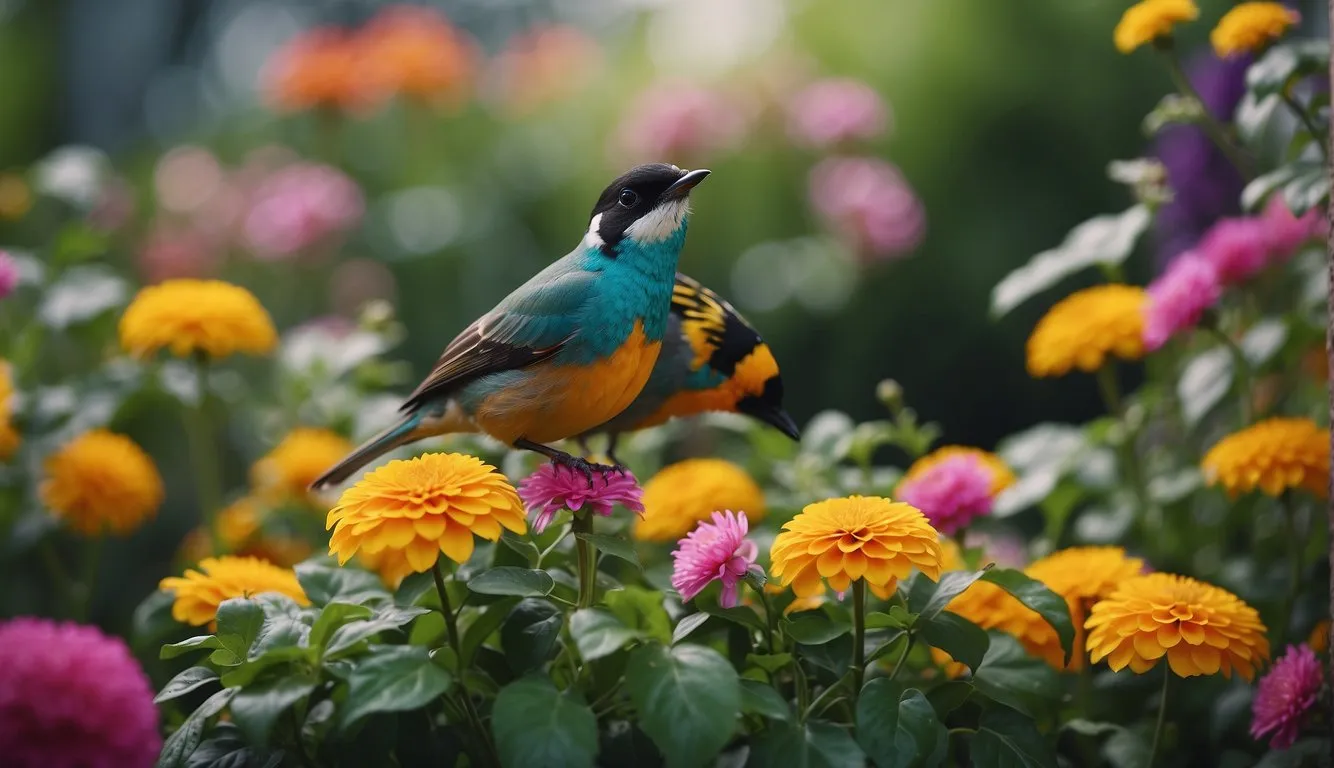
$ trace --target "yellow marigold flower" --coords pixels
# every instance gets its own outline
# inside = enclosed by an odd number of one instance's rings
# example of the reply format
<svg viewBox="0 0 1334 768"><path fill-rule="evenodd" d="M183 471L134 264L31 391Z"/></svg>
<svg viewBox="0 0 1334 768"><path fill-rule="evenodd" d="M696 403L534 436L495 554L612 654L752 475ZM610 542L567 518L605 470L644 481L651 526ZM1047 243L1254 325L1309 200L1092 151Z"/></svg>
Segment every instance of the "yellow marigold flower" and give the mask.
<svg viewBox="0 0 1334 768"><path fill-rule="evenodd" d="M373 554L363 550L358 553L357 557L365 568L376 573L390 590L396 590L407 576L415 571L407 559L403 550L385 548Z"/></svg>
<svg viewBox="0 0 1334 768"><path fill-rule="evenodd" d="M164 497L163 481L151 458L136 444L125 436L98 429L84 433L60 448L45 460L45 478L40 488L40 500L57 517L84 535L97 535L106 530L119 534L130 533L156 512Z"/></svg>
<svg viewBox="0 0 1334 768"><path fill-rule="evenodd" d="M1006 489L1017 480L1012 471L998 455L978 448L955 445L946 445L916 460L909 468L900 482L907 482L927 472L942 461L958 456L973 456L992 476L991 492L993 496Z"/></svg>
<svg viewBox="0 0 1334 768"><path fill-rule="evenodd" d="M676 541L692 530L699 521L707 519L715 511L728 510L739 513L744 512L752 525L764 517L766 510L763 490L740 466L724 460L711 458L697 458L682 461L665 467L643 485L644 512L632 529L634 538L647 541Z"/></svg>
<svg viewBox="0 0 1334 768"><path fill-rule="evenodd" d="M1171 35L1176 24L1195 20L1198 16L1198 8L1193 0L1143 0L1125 11L1114 31L1114 42L1119 52L1128 53L1143 45Z"/></svg>
<svg viewBox="0 0 1334 768"><path fill-rule="evenodd" d="M1027 343L1027 368L1030 375L1037 377L1061 376L1076 367L1086 372L1093 372L1100 368L1109 354L1132 361L1143 356L1143 307L1146 300L1145 290L1135 286L1113 284L1092 287L1072 294L1056 304L1040 319Z"/></svg>
<svg viewBox="0 0 1334 768"><path fill-rule="evenodd" d="M1037 619L1042 624L1028 629L1020 640L1030 652L1043 658L1055 668L1077 670L1083 667L1084 645L1084 619L1093 602L1108 595L1128 579L1142 575L1144 564L1140 558L1128 557L1122 548L1111 546L1073 547L1053 553L1030 564L1025 570L1026 575L1042 583L1054 592L1065 598L1076 632L1073 650L1068 668L1063 664L1064 652L1054 629Z"/></svg>
<svg viewBox="0 0 1334 768"><path fill-rule="evenodd" d="M256 498L247 496L238 500L219 512L215 522L222 549L234 555L257 557L280 566L291 566L308 558L312 549L306 542L284 535L271 535L264 532L263 524L267 511ZM178 557L187 562L196 562L214 554L208 530L202 527L190 532L182 542Z"/></svg>
<svg viewBox="0 0 1334 768"><path fill-rule="evenodd" d="M12 457L17 450L21 442L20 436L12 424L12 417L13 401L15 392L13 384L11 367L7 361L0 359L0 461L6 461Z"/></svg>
<svg viewBox="0 0 1334 768"><path fill-rule="evenodd" d="M324 472L353 450L353 444L338 434L326 429L308 428L296 428L289 433L274 449L253 465L251 472L251 483L262 496L276 501L307 498L309 485Z"/></svg>
<svg viewBox="0 0 1334 768"><path fill-rule="evenodd" d="M1221 484L1231 497L1257 489L1270 496L1277 496L1290 488L1300 488L1322 498L1327 495L1330 467L1330 439L1328 429L1318 427L1313 420L1302 418L1270 418L1223 438L1207 452L1202 462L1202 468L1206 481L1212 485Z"/></svg>
<svg viewBox="0 0 1334 768"><path fill-rule="evenodd" d="M277 344L277 334L270 317L253 294L242 287L215 280L176 279L143 288L133 299L120 320L119 331L122 347L133 355L146 356L166 348L179 357L202 353L214 358L224 357L236 352L259 354L270 352Z"/></svg>
<svg viewBox="0 0 1334 768"><path fill-rule="evenodd" d="M854 580L864 579L875 594L886 600L894 590L898 579L906 577L915 566L934 581L939 578L942 552L937 533L919 510L906 504L879 497L852 496L827 500L808 505L782 528L771 548L772 572L783 586L791 585L797 597L810 597L823 592L822 578L837 592L846 591Z"/></svg>
<svg viewBox="0 0 1334 768"><path fill-rule="evenodd" d="M515 489L502 474L476 457L460 454L428 453L413 459L392 461L369 473L343 493L336 506L328 513L326 527L334 529L328 550L344 564L359 551L375 556L388 549L404 557L413 572L425 572L434 566L441 552L457 563L465 563L473 553L473 534L491 541L499 540L502 527L517 533L526 532L525 511Z"/></svg>
<svg viewBox="0 0 1334 768"><path fill-rule="evenodd" d="M199 563L198 570L189 569L180 577L168 577L161 580L160 589L174 592L172 615L175 620L197 626L209 624L215 620L218 607L226 599L255 596L269 591L287 595L303 606L310 604L293 571L254 557L223 556L216 558L206 558Z"/></svg>
<svg viewBox="0 0 1334 768"><path fill-rule="evenodd" d="M1258 51L1284 34L1289 27L1298 23L1301 17L1297 11L1277 2L1244 2L1235 6L1224 15L1210 34L1210 42L1219 57L1226 58Z"/></svg>
<svg viewBox="0 0 1334 768"><path fill-rule="evenodd" d="M1190 578L1164 573L1155 573L1127 580L1109 596L1095 603L1086 624L1090 660L1095 663L1105 658L1115 672L1128 666L1136 673L1148 672L1165 655L1172 672L1182 677L1214 674L1220 671L1228 678L1234 670L1250 682L1256 667L1269 658L1269 647L1265 628L1256 611L1228 591Z"/></svg>

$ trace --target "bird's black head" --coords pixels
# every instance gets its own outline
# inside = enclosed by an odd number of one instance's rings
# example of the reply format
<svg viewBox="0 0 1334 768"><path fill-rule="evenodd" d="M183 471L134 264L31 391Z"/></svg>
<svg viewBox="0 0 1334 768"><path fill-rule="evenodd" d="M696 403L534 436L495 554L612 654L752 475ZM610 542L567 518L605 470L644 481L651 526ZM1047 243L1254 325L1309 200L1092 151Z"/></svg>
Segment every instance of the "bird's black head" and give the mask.
<svg viewBox="0 0 1334 768"><path fill-rule="evenodd" d="M646 245L664 241L680 230L688 212L688 196L691 190L711 172L706 170L685 171L673 165L657 163L637 166L616 179L602 193L592 211L587 240L611 255L622 241L628 239Z"/></svg>
<svg viewBox="0 0 1334 768"><path fill-rule="evenodd" d="M774 427L793 440L800 440L800 430L796 423L783 407L783 384L780 376L776 370L763 381L762 388L758 393L745 396L738 401L736 407L737 411ZM760 346L767 352L767 345Z"/></svg>

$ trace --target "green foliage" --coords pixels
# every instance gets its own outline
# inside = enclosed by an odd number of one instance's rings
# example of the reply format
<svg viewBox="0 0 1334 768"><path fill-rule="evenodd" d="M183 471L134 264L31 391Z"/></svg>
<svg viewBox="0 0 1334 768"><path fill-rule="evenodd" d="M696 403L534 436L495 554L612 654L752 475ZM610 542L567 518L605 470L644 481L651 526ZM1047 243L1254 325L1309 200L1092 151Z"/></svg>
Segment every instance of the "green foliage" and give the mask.
<svg viewBox="0 0 1334 768"><path fill-rule="evenodd" d="M942 764L948 744L948 733L926 697L916 689L903 689L884 677L867 683L858 700L856 716L857 741L873 762L881 768L928 768Z"/></svg>
<svg viewBox="0 0 1334 768"><path fill-rule="evenodd" d="M726 659L711 649L699 645L683 644L670 647L651 642L631 653L626 671L625 686L636 709L639 724L665 756L669 766L693 766L703 764L719 752L728 741L736 727L736 719L741 710L741 688L736 673Z"/></svg>
<svg viewBox="0 0 1334 768"><path fill-rule="evenodd" d="M596 718L588 706L568 693L562 693L546 677L529 677L514 682L501 690L495 701L492 723L502 765L518 768L524 766L593 766L598 749L598 730Z"/></svg>

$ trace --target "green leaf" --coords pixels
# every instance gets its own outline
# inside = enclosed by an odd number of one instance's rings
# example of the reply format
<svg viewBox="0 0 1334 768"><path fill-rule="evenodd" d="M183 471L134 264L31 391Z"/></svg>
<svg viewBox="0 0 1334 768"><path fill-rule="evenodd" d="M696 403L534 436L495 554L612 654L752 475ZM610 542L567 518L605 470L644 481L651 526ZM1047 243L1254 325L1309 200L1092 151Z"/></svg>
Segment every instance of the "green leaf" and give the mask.
<svg viewBox="0 0 1334 768"><path fill-rule="evenodd" d="M162 646L159 658L164 659L174 658L190 651L204 649L215 650L222 647L216 635L199 635L175 643Z"/></svg>
<svg viewBox="0 0 1334 768"><path fill-rule="evenodd" d="M576 532L576 537L594 545L598 551L618 558L630 563L642 570L642 565L633 544L625 538L607 534L600 534L585 532Z"/></svg>
<svg viewBox="0 0 1334 768"><path fill-rule="evenodd" d="M435 587L433 572L412 573L406 576L394 593L393 598L395 604L401 606L416 606L423 596L434 591Z"/></svg>
<svg viewBox="0 0 1334 768"><path fill-rule="evenodd" d="M348 680L348 695L341 708L342 723L345 727L372 713L412 710L425 705L446 691L452 681L449 673L432 662L426 647L409 646L372 646L369 655L357 659Z"/></svg>
<svg viewBox="0 0 1334 768"><path fill-rule="evenodd" d="M1296 80L1311 74L1323 74L1329 71L1330 50L1326 40L1300 40L1281 43L1271 46L1261 58L1250 66L1246 74L1246 86L1258 96L1280 95L1286 92Z"/></svg>
<svg viewBox="0 0 1334 768"><path fill-rule="evenodd" d="M544 571L508 566L503 566L484 571L468 581L467 585L470 590L479 594L526 597L538 597L547 595L554 589L555 583L551 576Z"/></svg>
<svg viewBox="0 0 1334 768"><path fill-rule="evenodd" d="M581 657L587 662L607 656L621 649L624 645L640 636L638 632L625 626L611 613L601 608L585 608L577 611L570 616L570 630Z"/></svg>
<svg viewBox="0 0 1334 768"><path fill-rule="evenodd" d="M309 638L310 647L322 650L334 631L345 624L351 621L370 617L373 613L369 607L355 604L339 602L333 602L328 604L323 608L310 631Z"/></svg>
<svg viewBox="0 0 1334 768"><path fill-rule="evenodd" d="M904 690L888 678L876 678L865 685L857 701L856 718L857 741L879 768L923 768L940 765L946 755L948 733L926 697L916 689Z"/></svg>
<svg viewBox="0 0 1334 768"><path fill-rule="evenodd" d="M308 649L292 646L285 646L270 649L250 660L246 661L222 676L223 687L231 688L248 685L267 669L300 660L310 660Z"/></svg>
<svg viewBox="0 0 1334 768"><path fill-rule="evenodd" d="M519 598L507 597L485 606L480 613L475 614L471 622L463 631L461 640L462 666L469 667L477 651L502 625L513 608L520 602Z"/></svg>
<svg viewBox="0 0 1334 768"><path fill-rule="evenodd" d="M281 760L282 753L278 752L266 762L253 753L241 735L238 729L227 723L219 723L214 727L211 735L198 746L185 762L185 768L267 768L278 765Z"/></svg>
<svg viewBox="0 0 1334 768"><path fill-rule="evenodd" d="M709 613L699 612L684 616L678 623L673 632L672 639L673 644L678 643L685 638L695 630L707 622L710 617Z"/></svg>
<svg viewBox="0 0 1334 768"><path fill-rule="evenodd" d="M428 609L417 607L388 606L379 609L370 620L355 620L336 628L323 651L326 658L332 658L381 633L400 629L416 618L433 613Z"/></svg>
<svg viewBox="0 0 1334 768"><path fill-rule="evenodd" d="M943 683L931 689L926 695L936 712L938 717L943 721L948 715L961 706L970 698L975 689L971 683L961 680L956 680Z"/></svg>
<svg viewBox="0 0 1334 768"><path fill-rule="evenodd" d="M521 601L510 611L501 628L501 648L511 669L519 675L538 668L553 656L563 623L563 615L559 609L544 600L530 598Z"/></svg>
<svg viewBox="0 0 1334 768"><path fill-rule="evenodd" d="M671 642L673 633L671 620L664 606L664 596L662 592L632 585L621 589L608 592L603 599L608 609L627 626L644 632L647 636L664 643Z"/></svg>
<svg viewBox="0 0 1334 768"><path fill-rule="evenodd" d="M782 624L784 633L795 641L805 645L821 645L850 632L852 628L850 624L836 622L822 612L817 611L801 612L794 619L785 619Z"/></svg>
<svg viewBox="0 0 1334 768"><path fill-rule="evenodd" d="M231 701L229 708L233 721L241 731L249 743L262 748L267 747L269 735L277 718L293 705L307 696L315 687L318 681L307 676L296 676L275 678L253 685L242 688Z"/></svg>
<svg viewBox="0 0 1334 768"><path fill-rule="evenodd" d="M491 724L501 764L507 768L527 768L531 766L593 766L598 749L598 732L596 719L589 707L569 694L558 691L549 679L542 677L528 677L504 686L495 700Z"/></svg>
<svg viewBox="0 0 1334 768"><path fill-rule="evenodd" d="M195 666L184 670L171 679L155 697L153 701L156 704L180 697L205 685L218 680L218 673L210 668Z"/></svg>
<svg viewBox="0 0 1334 768"><path fill-rule="evenodd" d="M177 768L193 753L200 743L207 720L220 712L237 693L236 689L224 689L214 694L200 705L165 741L156 764L157 768Z"/></svg>
<svg viewBox="0 0 1334 768"><path fill-rule="evenodd" d="M889 612L870 612L866 614L865 625L867 629L907 629L916 620L916 615L910 613L902 606L897 604L890 607Z"/></svg>
<svg viewBox="0 0 1334 768"><path fill-rule="evenodd" d="M962 571L945 573L941 577L929 599L918 611L917 625L930 620L940 614L951 601L988 572L993 565L989 564L979 571ZM929 579L919 578L919 583L931 584Z"/></svg>
<svg viewBox="0 0 1334 768"><path fill-rule="evenodd" d="M243 660L264 624L265 618L262 606L254 599L242 598L231 598L220 603L216 616L218 636L223 648L230 650ZM227 635L231 635L238 639L234 643L228 640Z"/></svg>
<svg viewBox="0 0 1334 768"><path fill-rule="evenodd" d="M1225 348L1216 347L1200 353L1189 360L1184 367L1176 387L1184 420L1189 427L1197 423L1225 398L1231 389L1233 376L1233 365L1231 356Z"/></svg>
<svg viewBox="0 0 1334 768"><path fill-rule="evenodd" d="M670 647L650 643L637 649L630 656L625 675L625 686L639 715L639 724L663 753L668 766L695 766L706 762L719 752L732 736L741 706L740 686L736 673L726 659L712 649L692 644L683 644Z"/></svg>
<svg viewBox="0 0 1334 768"><path fill-rule="evenodd" d="M777 725L760 733L753 741L747 768L845 768L865 765L867 757L844 727L821 721L808 721L804 727L798 723Z"/></svg>
<svg viewBox="0 0 1334 768"><path fill-rule="evenodd" d="M389 595L378 576L364 570L334 566L318 561L305 561L294 566L297 578L306 595L316 607L321 607L335 601L357 604L361 604L374 599L389 599Z"/></svg>
<svg viewBox="0 0 1334 768"><path fill-rule="evenodd" d="M1029 609L1039 614L1057 633L1064 651L1064 657L1068 664L1073 648L1075 632L1068 606L1064 598L1049 589L1041 583L1016 570L1002 568L989 570L982 578L1000 587L1017 599Z"/></svg>
<svg viewBox="0 0 1334 768"><path fill-rule="evenodd" d="M1012 709L1005 707L990 707L982 714L977 732L971 739L971 764L977 768L1055 768L1057 764L1056 756L1030 718Z"/></svg>
<svg viewBox="0 0 1334 768"><path fill-rule="evenodd" d="M767 626L752 607L739 605L731 608L721 607L717 601L718 589L708 589L693 600L697 609L710 615L760 631L767 631Z"/></svg>
<svg viewBox="0 0 1334 768"><path fill-rule="evenodd" d="M311 627L302 621L284 616L268 619L264 622L258 635L249 650L247 658L253 660L273 650L287 648L307 648Z"/></svg>
<svg viewBox="0 0 1334 768"><path fill-rule="evenodd" d="M991 297L991 312L994 318L1002 316L1033 296L1053 286L1066 277L1091 266L1100 264L1119 265L1131 254L1138 239L1147 229L1152 217L1147 207L1136 205L1121 213L1098 216L1082 223L1072 229L1060 246L1037 254L1025 265L1011 272L994 287Z"/></svg>
<svg viewBox="0 0 1334 768"><path fill-rule="evenodd" d="M138 643L155 643L176 630L179 626L171 614L175 601L173 592L158 590L151 593L135 608L132 619L130 636Z"/></svg>
<svg viewBox="0 0 1334 768"><path fill-rule="evenodd" d="M1060 680L1057 672L1043 660L1031 657L1014 637L1004 633L992 632L989 649L983 662L973 676L972 681L977 690L993 700L1030 714L1042 700L1056 700L1061 694Z"/></svg>
<svg viewBox="0 0 1334 768"><path fill-rule="evenodd" d="M746 664L757 667L771 674L780 670L791 664L793 660L792 654L788 653L780 653L778 654L748 654L746 657Z"/></svg>
<svg viewBox="0 0 1334 768"><path fill-rule="evenodd" d="M792 713L789 705L771 685L756 680L740 679L742 712L758 714L767 718L786 721L791 719Z"/></svg>
<svg viewBox="0 0 1334 768"><path fill-rule="evenodd" d="M946 652L955 660L966 665L974 672L979 668L991 643L987 632L961 616L945 610L918 626L920 637L929 645Z"/></svg>
<svg viewBox="0 0 1334 768"><path fill-rule="evenodd" d="M1302 163L1299 170L1283 189L1284 202L1294 215L1301 216L1310 210L1322 207L1329 195L1330 180L1323 164L1317 163Z"/></svg>

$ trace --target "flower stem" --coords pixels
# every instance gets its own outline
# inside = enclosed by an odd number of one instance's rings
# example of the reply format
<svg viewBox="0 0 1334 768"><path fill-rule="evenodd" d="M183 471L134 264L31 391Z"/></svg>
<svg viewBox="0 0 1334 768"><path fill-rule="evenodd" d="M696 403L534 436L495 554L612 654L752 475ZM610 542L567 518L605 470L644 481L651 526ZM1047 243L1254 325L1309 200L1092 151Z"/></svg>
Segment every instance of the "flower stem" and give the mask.
<svg viewBox="0 0 1334 768"><path fill-rule="evenodd" d="M211 543L211 552L222 555L223 544L217 531L216 516L221 503L220 459L207 412L207 394L208 358L202 354L194 358L196 369L196 400L192 407L185 409L184 422L194 471L200 514Z"/></svg>
<svg viewBox="0 0 1334 768"><path fill-rule="evenodd" d="M768 651L771 655L776 653L775 637L777 633L776 626L776 619L770 599L763 588L754 589L759 596L765 613L767 628L766 638L767 642L766 644Z"/></svg>
<svg viewBox="0 0 1334 768"><path fill-rule="evenodd" d="M1279 499L1285 523L1285 537L1288 541L1289 587L1283 601L1277 627L1275 647L1283 647L1286 642L1292 614L1301 585L1305 536L1299 529L1297 518L1297 511L1294 507L1289 493L1285 492Z"/></svg>
<svg viewBox="0 0 1334 768"><path fill-rule="evenodd" d="M72 607L76 602L74 593L77 588L73 580L60 557L53 542L53 537L48 535L43 537L39 546L39 551L49 576L57 584L60 601L65 603L66 607Z"/></svg>
<svg viewBox="0 0 1334 768"><path fill-rule="evenodd" d="M596 591L596 561L597 556L596 547L585 538L577 536L581 533L592 533L592 515L586 510L581 513L576 513L572 523L572 529L576 535L576 558L578 570L579 586L578 608L583 609L593 605Z"/></svg>
<svg viewBox="0 0 1334 768"><path fill-rule="evenodd" d="M1243 426L1249 425L1252 421L1253 415L1251 411L1252 383L1252 375L1250 363L1241 347L1226 333L1215 326L1210 325L1210 330L1216 337L1220 339L1231 355L1234 372L1234 388L1237 394L1241 421Z"/></svg>
<svg viewBox="0 0 1334 768"><path fill-rule="evenodd" d="M1110 415L1120 418L1123 408L1119 386L1112 362L1107 362L1098 369L1096 376L1101 396Z"/></svg>
<svg viewBox="0 0 1334 768"><path fill-rule="evenodd" d="M101 535L96 535L89 540L86 547L84 569L79 587L78 596L74 610L74 620L81 622L88 620L99 567L101 552L105 536Z"/></svg>
<svg viewBox="0 0 1334 768"><path fill-rule="evenodd" d="M1137 506L1136 519L1140 527L1140 533L1146 547L1155 542L1160 545L1159 537L1152 531L1162 531L1146 487L1136 448L1136 437L1129 424L1128 409L1121 396L1114 365L1110 362L1104 364L1097 373L1099 388L1108 411L1118 422L1123 433L1117 449L1121 473L1131 489Z"/></svg>
<svg viewBox="0 0 1334 768"><path fill-rule="evenodd" d="M1197 102L1201 110L1200 128L1217 147L1220 151L1237 170L1243 178L1248 180L1253 177L1249 163L1241 152L1229 138L1226 131L1210 111L1208 107L1183 70L1175 50L1168 48L1163 53L1171 79L1179 92L1184 96Z"/></svg>
<svg viewBox="0 0 1334 768"><path fill-rule="evenodd" d="M863 684L865 669L865 638L866 584L864 578L860 578L852 583L853 607L853 635L852 686L852 700L855 705Z"/></svg>
<svg viewBox="0 0 1334 768"><path fill-rule="evenodd" d="M1329 157L1329 151L1325 144L1326 136L1315 123L1312 117L1296 98L1289 93L1287 89L1280 89L1280 96L1284 102L1301 122L1319 150L1323 159L1328 163Z"/></svg>
<svg viewBox="0 0 1334 768"><path fill-rule="evenodd" d="M903 666L916 638L911 634L909 634L903 650L887 678L891 680L895 679Z"/></svg>
<svg viewBox="0 0 1334 768"><path fill-rule="evenodd" d="M1158 754L1162 733L1164 729L1168 687L1171 677L1171 670L1167 664L1163 664L1164 672L1163 684L1160 695L1159 710L1153 736L1149 760L1147 764L1150 768L1154 765Z"/></svg>
<svg viewBox="0 0 1334 768"><path fill-rule="evenodd" d="M490 763L497 766L499 762L487 732L476 710L463 680L463 656L455 614L445 584L438 559L432 567L432 572L437 591L441 601L441 612L446 622L447 640L456 657L456 669L459 680L459 688L458 697L461 703L465 718L475 732L482 751Z"/></svg>
<svg viewBox="0 0 1334 768"><path fill-rule="evenodd" d="M447 639L450 646L456 655L458 666L461 672L463 660L461 644L457 627L457 623L444 581L443 576L438 560L432 568L435 585L441 602L441 611L446 623Z"/></svg>

